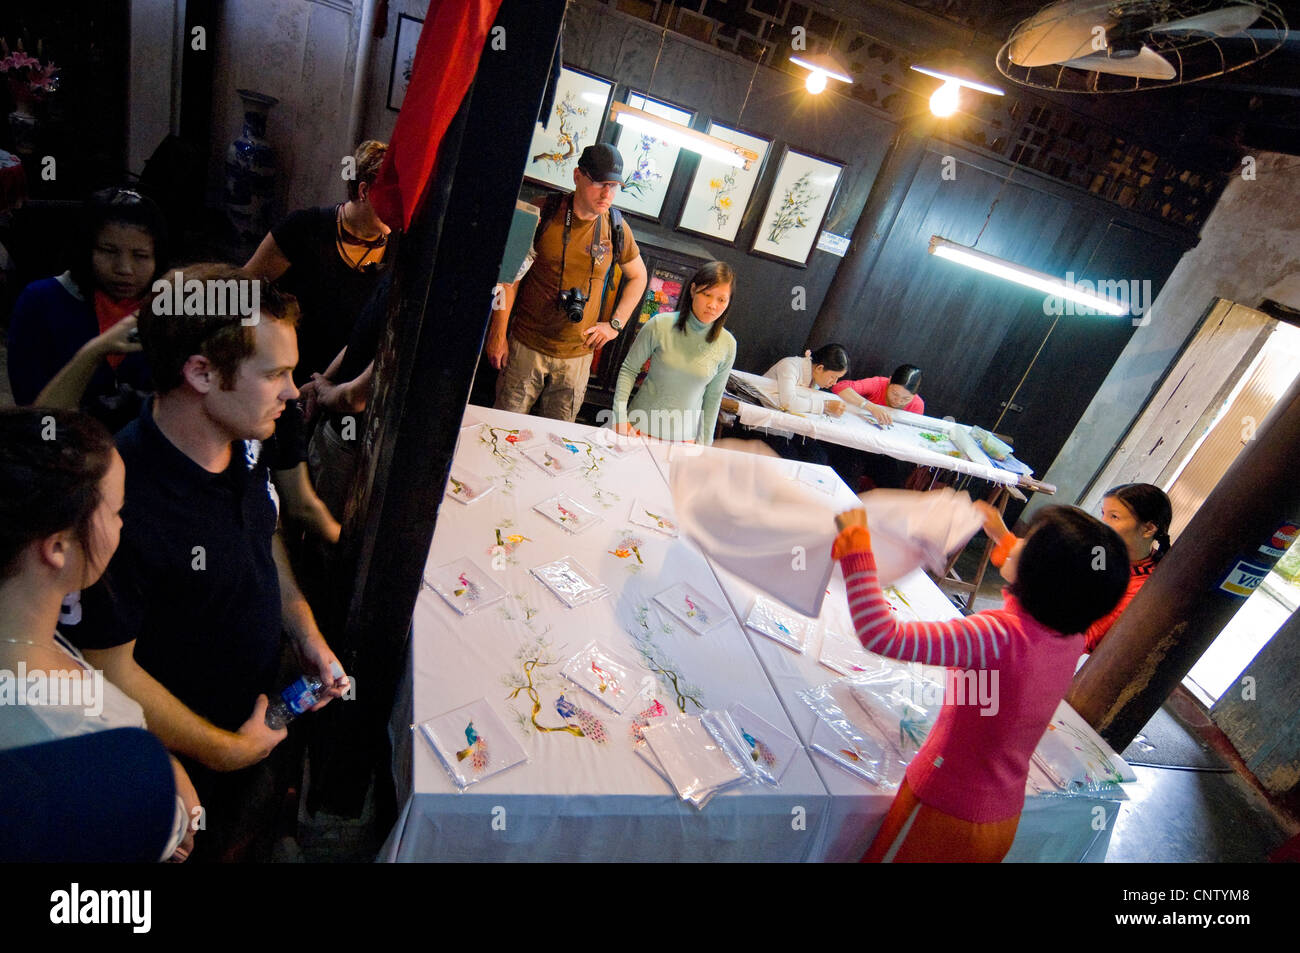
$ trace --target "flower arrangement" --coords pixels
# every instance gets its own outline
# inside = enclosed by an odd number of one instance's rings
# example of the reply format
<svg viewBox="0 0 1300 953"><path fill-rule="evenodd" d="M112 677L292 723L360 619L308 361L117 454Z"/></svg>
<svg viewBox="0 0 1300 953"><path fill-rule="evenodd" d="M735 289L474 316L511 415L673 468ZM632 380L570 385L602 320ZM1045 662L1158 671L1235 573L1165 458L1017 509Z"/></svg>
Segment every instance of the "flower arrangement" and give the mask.
<svg viewBox="0 0 1300 953"><path fill-rule="evenodd" d="M23 49L21 39L17 44L17 49L12 51L4 40L0 38L0 52L4 53L0 61L0 71L8 81L16 99L47 95L56 91L59 85L58 68L53 62L41 62L42 44L38 42L36 56L32 56Z"/></svg>

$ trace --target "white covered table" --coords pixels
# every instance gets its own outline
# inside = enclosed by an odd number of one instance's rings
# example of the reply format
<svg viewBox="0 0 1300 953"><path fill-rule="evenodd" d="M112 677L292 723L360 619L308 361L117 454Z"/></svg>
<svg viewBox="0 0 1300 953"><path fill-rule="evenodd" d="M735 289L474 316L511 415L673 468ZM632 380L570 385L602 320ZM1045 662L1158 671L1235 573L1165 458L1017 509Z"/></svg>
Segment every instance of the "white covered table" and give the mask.
<svg viewBox="0 0 1300 953"><path fill-rule="evenodd" d="M1018 484L1018 474L995 466L969 436L970 426L902 411L892 411L893 426L882 428L848 405L842 416L792 413L740 401L737 412L741 424L747 427L785 431L871 453L880 454L924 466L941 468L1002 484ZM776 403L778 385L772 379L741 371L732 371L733 375ZM947 439L937 444L922 437L922 433L941 434ZM965 455L958 458L936 448L960 449ZM829 397L828 392L818 391L822 397ZM800 388L806 396L814 392Z"/></svg>
<svg viewBox="0 0 1300 953"><path fill-rule="evenodd" d="M414 612L407 675L392 718L395 774L402 811L382 855L388 861L564 861L853 860L865 849L893 797L804 749L797 752L778 787L752 784L719 793L701 811L681 801L633 749L632 724L559 675L563 662L593 639L648 668L645 679L670 715L739 703L806 745L815 716L795 693L837 677L816 662L825 625L851 635L843 582L838 570L805 654L799 655L742 627L756 591L709 562L691 542L628 523L633 503L671 513L667 446L649 440L622 458L601 449L595 429L471 406L467 410L453 469L495 478L498 487L469 506L444 498L425 573L466 556L507 591L506 598L462 617L435 592L423 587ZM482 698L502 717L530 760L459 792L430 746L409 727ZM1115 812L1114 798L1030 797L1011 859L1074 860L1103 856ZM576 608L565 607L528 569L571 555L610 588L608 597ZM725 622L699 637L658 609L643 613L654 595L684 581L724 609ZM507 438L523 427L545 440L550 432L571 440L586 461L578 470L554 476L520 456ZM561 693L601 718L607 738L603 745L565 731L536 731L524 665L530 660L540 726L564 726L554 704ZM534 504L562 490L600 516L600 521L574 536L532 510ZM928 579L918 572L900 587L925 618L941 618L955 611ZM837 480L835 506L852 506L857 499ZM1097 832L1092 807L1103 805L1107 825ZM505 555L496 549L500 540L522 537ZM629 533L638 540L639 563L626 547ZM793 461L764 460L765 465L796 468Z"/></svg>
<svg viewBox="0 0 1300 953"><path fill-rule="evenodd" d="M652 510L670 506L668 487L644 447L623 458L596 451L581 470L553 477L516 453L506 441L509 429L528 428L545 439L549 432L590 441L594 429L470 406L464 423L495 425L501 456L481 439L479 427L462 430L456 466L496 478L503 484L469 506L444 499L425 572L467 554L509 592L507 599L462 617L433 592L423 588L414 612L406 698L398 702L393 731L402 816L384 851L390 860L804 860L812 857L830 799L806 752L798 751L778 787L751 785L717 794L701 811L684 803L633 750L631 724L558 674L563 662L593 639L633 659L641 659L629 630L654 594L684 580L725 610L726 602L703 556L689 542L628 524L629 509L637 498ZM792 737L795 732L739 624L731 617L702 638L680 625L651 633L655 663L675 678L653 677L654 695L674 715L680 702L690 713L740 702ZM406 727L482 697L507 720L531 761L458 791L428 744ZM609 597L570 609L529 574L529 568L571 554L611 588ZM601 718L609 739L602 745L566 732L539 733L529 724L532 705L525 690L508 699L523 677L523 663L545 657L561 664L533 666L533 684L542 707L536 721L546 727L566 724L554 707L561 692ZM533 504L563 490L601 516L601 522L574 536L530 509ZM497 528L504 536L526 535L498 572L491 570ZM643 563L618 555L625 530L633 530Z"/></svg>

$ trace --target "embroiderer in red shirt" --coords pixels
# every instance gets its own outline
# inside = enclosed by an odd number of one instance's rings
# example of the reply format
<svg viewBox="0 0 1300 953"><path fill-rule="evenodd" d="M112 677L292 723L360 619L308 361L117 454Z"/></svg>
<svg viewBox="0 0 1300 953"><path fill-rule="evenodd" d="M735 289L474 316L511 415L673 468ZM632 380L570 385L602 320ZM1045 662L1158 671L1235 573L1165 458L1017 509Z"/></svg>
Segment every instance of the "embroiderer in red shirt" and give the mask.
<svg viewBox="0 0 1300 953"><path fill-rule="evenodd" d="M912 413L924 414L925 401L918 394L922 370L913 365L905 364L897 367L889 378L881 376L849 381L842 380L832 386L832 393L854 406L865 407L877 421L887 426L893 421L889 410L905 410Z"/></svg>
<svg viewBox="0 0 1300 953"><path fill-rule="evenodd" d="M1168 553L1171 543L1168 531L1172 520L1172 507L1168 496L1156 486L1144 482L1115 486L1102 497L1101 520L1117 532L1125 543L1131 566L1131 575L1127 590L1113 611L1092 625L1085 634L1085 651L1090 653L1096 649L1108 631L1150 576L1156 565Z"/></svg>

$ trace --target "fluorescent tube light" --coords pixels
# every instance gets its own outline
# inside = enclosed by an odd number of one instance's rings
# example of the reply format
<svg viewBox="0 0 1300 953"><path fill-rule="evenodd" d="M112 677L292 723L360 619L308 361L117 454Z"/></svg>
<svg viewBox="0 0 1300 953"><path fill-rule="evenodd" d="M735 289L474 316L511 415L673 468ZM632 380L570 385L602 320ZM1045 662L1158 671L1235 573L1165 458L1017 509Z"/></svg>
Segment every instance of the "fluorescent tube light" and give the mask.
<svg viewBox="0 0 1300 953"><path fill-rule="evenodd" d="M611 109L610 118L629 128L645 132L689 150L739 168L746 167L758 159L758 154L749 149L662 118L622 103L614 103Z"/></svg>
<svg viewBox="0 0 1300 953"><path fill-rule="evenodd" d="M1111 299L1086 290L1055 277L976 250L935 235L930 240L929 253L986 273L1084 306L1090 309L1115 316L1127 315L1129 309Z"/></svg>

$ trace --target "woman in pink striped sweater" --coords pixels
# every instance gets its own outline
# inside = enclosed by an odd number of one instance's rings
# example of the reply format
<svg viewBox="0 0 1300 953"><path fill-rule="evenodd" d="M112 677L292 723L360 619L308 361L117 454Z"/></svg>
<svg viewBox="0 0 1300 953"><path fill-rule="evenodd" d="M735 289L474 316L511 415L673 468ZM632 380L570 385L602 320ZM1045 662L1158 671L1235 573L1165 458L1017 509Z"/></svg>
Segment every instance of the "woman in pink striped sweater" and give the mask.
<svg viewBox="0 0 1300 953"><path fill-rule="evenodd" d="M947 622L897 622L879 586L864 509L853 509L836 518L841 530L832 553L841 561L852 616L859 639L867 650L899 660L985 672L995 694L991 705L958 695L955 680L925 743L907 768L905 779L864 861L1000 861L1012 844L1023 804L1030 758L1070 682L1083 646L1082 631L1113 608L1125 590L1129 574L1127 552L1117 533L1094 518L1074 509L1054 505L1039 511L1025 537L1011 548L1000 568L1008 584L1002 607Z"/></svg>

